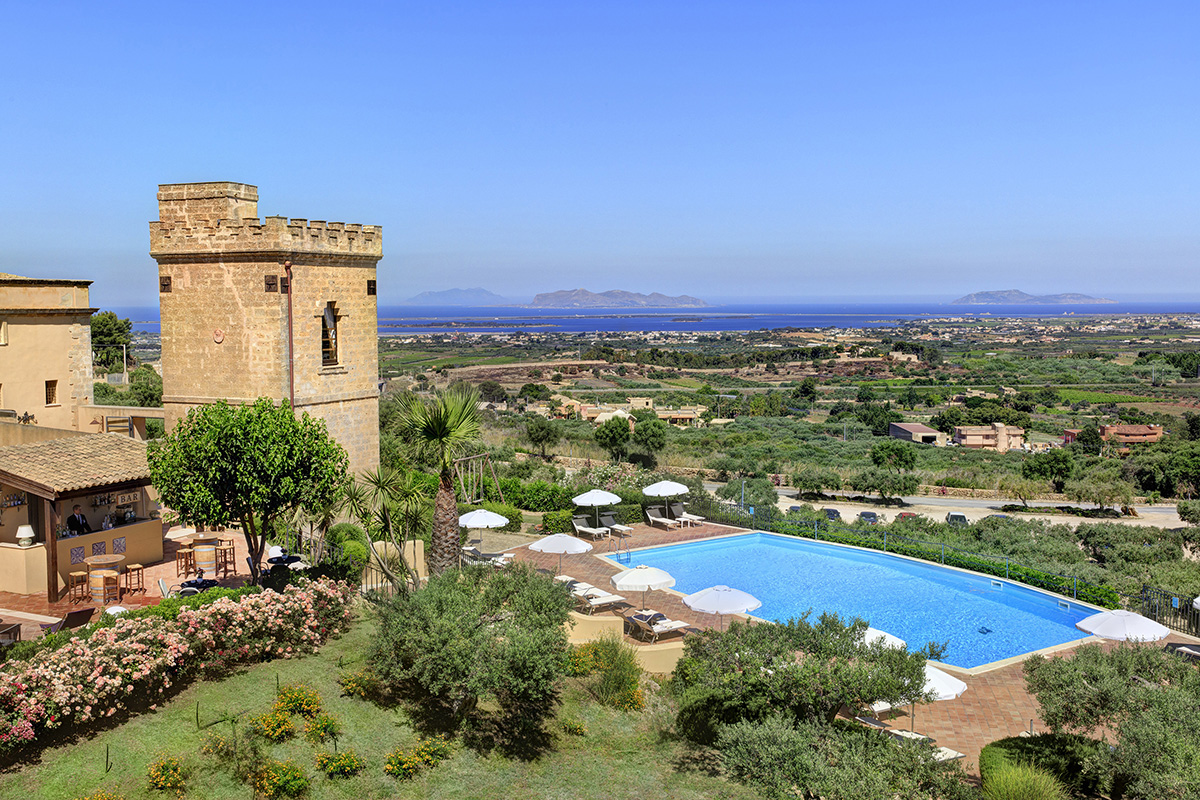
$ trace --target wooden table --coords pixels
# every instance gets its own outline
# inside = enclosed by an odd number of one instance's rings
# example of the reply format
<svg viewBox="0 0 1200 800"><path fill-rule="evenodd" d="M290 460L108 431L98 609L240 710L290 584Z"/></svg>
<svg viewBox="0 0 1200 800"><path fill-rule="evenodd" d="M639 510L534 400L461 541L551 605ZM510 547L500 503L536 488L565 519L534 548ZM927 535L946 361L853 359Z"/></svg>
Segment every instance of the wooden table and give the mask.
<svg viewBox="0 0 1200 800"><path fill-rule="evenodd" d="M192 547L208 545L216 546L220 543L219 536L215 533L201 533L193 536L186 540L188 546Z"/></svg>
<svg viewBox="0 0 1200 800"><path fill-rule="evenodd" d="M119 554L112 554L110 555L95 555L84 558L84 563L87 565L89 574L93 568L114 568L119 572L119 565L125 561L125 555Z"/></svg>

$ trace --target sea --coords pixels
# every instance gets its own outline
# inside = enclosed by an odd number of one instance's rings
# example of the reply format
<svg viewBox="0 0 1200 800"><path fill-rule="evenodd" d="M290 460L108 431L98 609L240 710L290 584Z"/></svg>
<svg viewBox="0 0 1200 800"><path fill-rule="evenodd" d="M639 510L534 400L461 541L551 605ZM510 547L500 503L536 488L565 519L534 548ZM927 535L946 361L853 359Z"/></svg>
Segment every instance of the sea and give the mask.
<svg viewBox="0 0 1200 800"><path fill-rule="evenodd" d="M609 332L730 332L785 328L886 328L922 319L1053 318L1059 317L1173 315L1200 314L1200 301L1181 301L1072 305L1006 305L968 306L945 303L882 303L736 304L709 306L698 309L548 309L520 307L414 306L378 306L378 328L380 335L402 335L437 333L493 333L523 331L594 335ZM133 321L135 331L159 333L158 307L128 307L109 309Z"/></svg>

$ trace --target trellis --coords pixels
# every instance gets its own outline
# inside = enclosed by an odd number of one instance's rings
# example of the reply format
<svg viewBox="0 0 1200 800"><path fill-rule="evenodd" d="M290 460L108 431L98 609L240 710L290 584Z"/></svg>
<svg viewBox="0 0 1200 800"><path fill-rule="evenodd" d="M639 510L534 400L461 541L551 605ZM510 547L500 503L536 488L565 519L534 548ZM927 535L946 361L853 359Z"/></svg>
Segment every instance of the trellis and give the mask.
<svg viewBox="0 0 1200 800"><path fill-rule="evenodd" d="M458 459L453 462L454 472L458 482L460 501L473 504L485 500L484 489L489 474L501 503L504 502L503 494L492 463L489 454L483 453Z"/></svg>

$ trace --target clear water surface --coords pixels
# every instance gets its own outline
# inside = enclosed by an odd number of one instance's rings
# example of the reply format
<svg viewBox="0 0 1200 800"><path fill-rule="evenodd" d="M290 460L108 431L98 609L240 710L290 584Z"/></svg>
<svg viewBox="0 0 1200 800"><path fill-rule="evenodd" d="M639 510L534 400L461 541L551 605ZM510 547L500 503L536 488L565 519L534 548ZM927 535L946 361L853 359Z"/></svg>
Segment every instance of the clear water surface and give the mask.
<svg viewBox="0 0 1200 800"><path fill-rule="evenodd" d="M1098 610L1073 600L1043 593L1015 583L882 553L774 534L754 533L738 536L655 548L608 557L624 566L643 564L663 569L676 578L675 590L687 594L721 583L750 593L764 603L753 615L767 620L785 620L811 610L814 618L822 612L833 612L846 620L860 616L873 627L900 637L914 649L930 641L948 644L944 664L969 668L1087 637L1074 624Z"/></svg>

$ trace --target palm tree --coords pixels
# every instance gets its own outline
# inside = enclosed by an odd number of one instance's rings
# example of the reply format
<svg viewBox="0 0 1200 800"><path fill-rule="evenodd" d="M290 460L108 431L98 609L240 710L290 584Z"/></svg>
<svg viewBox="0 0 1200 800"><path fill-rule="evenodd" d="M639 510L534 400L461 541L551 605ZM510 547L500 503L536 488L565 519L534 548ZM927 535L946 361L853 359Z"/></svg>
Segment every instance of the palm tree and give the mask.
<svg viewBox="0 0 1200 800"><path fill-rule="evenodd" d="M411 449L418 463L431 463L439 470L439 487L436 495L429 560L430 571L436 574L457 565L460 545L457 508L452 480L451 467L456 458L468 452L480 441L481 415L478 409L479 395L473 387L454 386L429 399L422 399L413 394L403 395L394 423L396 433Z"/></svg>
<svg viewBox="0 0 1200 800"><path fill-rule="evenodd" d="M368 533L368 548L382 571L399 591L414 590L420 586L417 573L407 561L404 546L417 529L428 522L430 499L424 492L425 488L411 472L384 467L377 471L368 471L359 479L352 479L343 491L343 503ZM377 537L393 547L392 553L398 554L399 570L395 569L390 554L380 553L376 546Z"/></svg>

